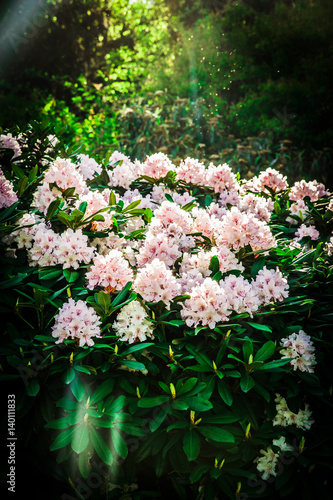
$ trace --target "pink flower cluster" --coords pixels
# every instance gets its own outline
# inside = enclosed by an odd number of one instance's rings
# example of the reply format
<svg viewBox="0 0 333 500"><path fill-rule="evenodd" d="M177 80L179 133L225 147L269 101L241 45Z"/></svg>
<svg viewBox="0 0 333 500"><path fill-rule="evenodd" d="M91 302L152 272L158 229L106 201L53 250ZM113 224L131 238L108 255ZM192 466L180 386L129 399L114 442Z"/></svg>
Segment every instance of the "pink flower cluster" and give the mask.
<svg viewBox="0 0 333 500"><path fill-rule="evenodd" d="M94 345L93 337L100 338L101 336L101 332L100 328L101 322L94 310L81 300L75 302L71 297L68 302L64 304L55 317L55 323L52 327L52 336L59 339L55 343L61 343L66 339L72 338L70 339L78 340L81 347L85 345L91 346Z"/></svg>
<svg viewBox="0 0 333 500"><path fill-rule="evenodd" d="M2 208L6 208L10 206L18 200L16 193L14 191L13 183L6 179L6 178L0 166L0 209Z"/></svg>
<svg viewBox="0 0 333 500"><path fill-rule="evenodd" d="M255 282L256 291L260 300L264 304L268 304L272 302L281 301L288 297L288 293L289 287L287 280L282 274L280 270L277 267L276 270L268 269L264 265L264 268L258 272Z"/></svg>
<svg viewBox="0 0 333 500"><path fill-rule="evenodd" d="M143 175L151 177L155 179L158 179L166 176L169 171L175 171L175 167L167 156L163 153L156 153L147 157L145 161L141 166L140 175Z"/></svg>
<svg viewBox="0 0 333 500"><path fill-rule="evenodd" d="M206 170L204 164L198 161L197 159L193 159L189 157L181 161L179 166L176 170L177 174L175 179L185 181L186 183L203 185L207 185Z"/></svg>
<svg viewBox="0 0 333 500"><path fill-rule="evenodd" d="M296 182L292 187L289 196L289 198L294 201L298 201L303 199L308 196L312 202L317 200L322 197L330 195L330 193L325 187L322 183L318 183L316 180L307 182L305 180L301 180Z"/></svg>
<svg viewBox="0 0 333 500"><path fill-rule="evenodd" d="M235 190L240 189L235 175L227 164L219 165L217 167L211 163L208 167L206 173L207 185L211 187L216 193L220 193L226 190Z"/></svg>
<svg viewBox="0 0 333 500"><path fill-rule="evenodd" d="M303 223L298 229L296 233L295 234L295 240L298 241L305 237L310 237L311 240L315 240L319 238L320 234L318 230L316 230L315 226L309 225L311 226L307 226Z"/></svg>
<svg viewBox="0 0 333 500"><path fill-rule="evenodd" d="M232 207L222 219L221 223L216 227L215 240L218 245L227 245L236 251L243 247L250 245L253 250L262 250L271 248L276 246L276 241L270 230L269 226L264 222L255 217L252 213L246 213L242 212L236 207Z"/></svg>
<svg viewBox="0 0 333 500"><path fill-rule="evenodd" d="M106 292L113 293L114 290L120 291L125 286L127 282L132 280L133 276L133 272L129 266L128 261L123 256L122 252L116 249L108 251L110 252L105 255L97 255L93 260L93 264L86 275L87 283L87 288L92 289L98 286L103 288Z"/></svg>
<svg viewBox="0 0 333 500"><path fill-rule="evenodd" d="M156 302L163 301L168 309L170 308L170 304L173 299L181 293L181 287L174 276L171 270L167 269L165 263L156 258L151 263L147 263L144 267L138 270L137 275L133 284L133 290L141 295L144 300L148 302Z"/></svg>
<svg viewBox="0 0 333 500"><path fill-rule="evenodd" d="M266 186L275 192L279 192L288 188L288 183L286 177L276 170L269 167L264 171L261 172L258 177L255 177L249 181L245 185L246 189L260 193L261 192L267 192Z"/></svg>
<svg viewBox="0 0 333 500"><path fill-rule="evenodd" d="M287 338L282 338L280 344L283 348L280 352L283 358L289 358L291 359L290 363L293 367L294 370L298 369L302 371L306 371L313 374L313 368L316 364L315 355L314 356L315 349L312 341L310 336L306 334L302 329L297 333L293 333Z"/></svg>
<svg viewBox="0 0 333 500"><path fill-rule="evenodd" d="M115 321L112 326L120 341L126 341L130 344L138 341L143 342L148 338L152 338L154 337L153 333L154 323L147 318L147 312L137 300L135 300L122 307Z"/></svg>
<svg viewBox="0 0 333 500"><path fill-rule="evenodd" d="M74 164L69 160L57 158L51 165L45 174L43 183L35 190L32 206L38 209L45 214L46 213L50 203L60 194L68 188L73 187L75 188L75 194L81 195L87 193L87 187L83 177L78 170L77 165Z"/></svg>
<svg viewBox="0 0 333 500"><path fill-rule="evenodd" d="M114 163L119 162L112 170L108 170L108 174L110 180L108 185L112 187L116 186L120 186L128 190L133 181L140 176L138 169L138 165L133 163L130 158L126 156L122 153L115 151L111 156L109 161Z"/></svg>
<svg viewBox="0 0 333 500"><path fill-rule="evenodd" d="M92 158L91 158L87 155L83 154L79 154L78 156L79 162L78 168L80 173L85 181L90 180L94 178L96 173L99 175L101 174L102 170L101 166Z"/></svg>
<svg viewBox="0 0 333 500"><path fill-rule="evenodd" d="M1 134L0 137L0 148L8 148L13 150L14 152L13 158L15 158L21 155L21 149L18 141L13 137L11 133L7 133L9 134Z"/></svg>

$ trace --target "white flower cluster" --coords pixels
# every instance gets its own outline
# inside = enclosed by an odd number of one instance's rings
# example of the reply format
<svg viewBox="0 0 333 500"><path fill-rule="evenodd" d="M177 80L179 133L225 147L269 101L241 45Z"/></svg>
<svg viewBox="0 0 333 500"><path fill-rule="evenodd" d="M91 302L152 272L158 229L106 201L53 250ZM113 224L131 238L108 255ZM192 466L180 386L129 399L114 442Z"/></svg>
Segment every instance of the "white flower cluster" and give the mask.
<svg viewBox="0 0 333 500"><path fill-rule="evenodd" d="M82 346L86 345L90 346L94 345L93 337L101 338L100 320L94 310L81 300L75 302L71 297L68 302L64 304L55 317L55 323L52 328L52 336L58 338L57 343L61 343L66 339L72 338L79 341L79 345Z"/></svg>
<svg viewBox="0 0 333 500"><path fill-rule="evenodd" d="M293 367L294 370L299 369L304 372L305 371L313 374L313 368L316 364L315 355L314 356L315 348L312 341L310 336L306 334L302 329L297 333L293 333L287 338L281 339L281 345L285 349L281 349L280 353L282 356L282 358L290 358L290 363Z"/></svg>
<svg viewBox="0 0 333 500"><path fill-rule="evenodd" d="M115 321L112 326L120 341L126 341L130 344L138 341L142 342L149 338L154 338L153 331L153 324L147 317L147 312L137 300L135 300L122 307Z"/></svg>
<svg viewBox="0 0 333 500"><path fill-rule="evenodd" d="M285 398L283 398L280 394L276 394L276 398L275 398L277 414L273 420L273 425L276 426L276 425L284 427L291 425L296 425L296 427L305 430L309 430L314 422L315 421L310 418L313 413L309 410L309 406L306 402L304 411L300 409L297 414L293 412L289 409Z"/></svg>
<svg viewBox="0 0 333 500"><path fill-rule="evenodd" d="M289 451L293 451L293 446L289 445L286 441L285 437L283 435L278 439L274 439L272 445L279 448L277 452L274 451L271 446L267 446L267 450L261 449L260 452L262 455L261 457L257 457L254 461L254 463L257 463L257 470L262 473L262 479L267 480L271 476L276 477L279 469L279 459L281 455L281 452Z"/></svg>

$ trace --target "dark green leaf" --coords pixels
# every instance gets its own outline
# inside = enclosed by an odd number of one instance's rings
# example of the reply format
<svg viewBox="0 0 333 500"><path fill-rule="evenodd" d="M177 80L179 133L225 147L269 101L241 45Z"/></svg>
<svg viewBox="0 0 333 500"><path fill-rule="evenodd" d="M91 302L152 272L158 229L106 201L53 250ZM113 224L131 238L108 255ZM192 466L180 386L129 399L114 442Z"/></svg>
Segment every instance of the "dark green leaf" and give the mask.
<svg viewBox="0 0 333 500"><path fill-rule="evenodd" d="M72 446L73 451L79 454L84 451L87 447L89 443L89 435L88 426L85 424L78 426L75 429L74 436L71 443L71 448Z"/></svg>
<svg viewBox="0 0 333 500"><path fill-rule="evenodd" d="M223 442L234 443L235 441L233 434L219 427L213 426L203 426L200 425L197 427L199 432L207 438L211 439L218 442Z"/></svg>
<svg viewBox="0 0 333 500"><path fill-rule="evenodd" d="M189 461L195 460L198 456L200 451L200 437L198 433L197 433L195 429L189 429L185 434L183 440L183 449Z"/></svg>

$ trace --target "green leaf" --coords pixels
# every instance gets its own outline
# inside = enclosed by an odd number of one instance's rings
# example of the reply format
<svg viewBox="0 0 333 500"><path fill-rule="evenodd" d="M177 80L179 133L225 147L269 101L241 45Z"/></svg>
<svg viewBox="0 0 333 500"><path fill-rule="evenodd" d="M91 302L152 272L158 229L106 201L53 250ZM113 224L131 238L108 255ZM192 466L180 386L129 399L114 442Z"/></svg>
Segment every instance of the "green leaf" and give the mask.
<svg viewBox="0 0 333 500"><path fill-rule="evenodd" d="M98 305L102 308L105 313L109 310L111 303L110 295L102 291L99 291L97 295L97 301Z"/></svg>
<svg viewBox="0 0 333 500"><path fill-rule="evenodd" d="M128 294L129 290L131 289L132 283L131 281L128 281L124 287L115 298L111 304L112 309L113 308L117 306L123 302Z"/></svg>
<svg viewBox="0 0 333 500"><path fill-rule="evenodd" d="M149 428L151 432L155 432L161 425L164 421L168 414L168 408L163 408L162 406L155 417L151 420L149 424Z"/></svg>
<svg viewBox="0 0 333 500"><path fill-rule="evenodd" d="M285 371L284 367L286 366L284 365L290 364L290 358L285 358L287 359L272 360L274 361L268 362L266 363L257 369L259 371Z"/></svg>
<svg viewBox="0 0 333 500"><path fill-rule="evenodd" d="M197 383L198 379L196 377L192 377L192 378L187 379L184 383L177 391L177 396L179 396L185 393L190 391L194 388Z"/></svg>
<svg viewBox="0 0 333 500"><path fill-rule="evenodd" d="M2 289L13 288L24 280L28 275L27 273L18 273L18 274L7 280L1 282L0 285L0 289Z"/></svg>
<svg viewBox="0 0 333 500"><path fill-rule="evenodd" d="M210 470L211 466L206 464L198 464L192 471L189 477L189 479L192 484L200 480L203 474L204 474Z"/></svg>
<svg viewBox="0 0 333 500"><path fill-rule="evenodd" d="M229 389L227 385L223 380L219 380L218 383L218 391L221 398L224 402L226 404L229 406L231 406L233 402L233 398L232 394Z"/></svg>
<svg viewBox="0 0 333 500"><path fill-rule="evenodd" d="M258 330L267 332L272 333L272 329L268 326L251 322L248 322L249 325L254 328Z"/></svg>
<svg viewBox="0 0 333 500"><path fill-rule="evenodd" d="M134 370L137 370L142 371L146 369L146 366L142 363L135 360L128 360L122 359L124 360L119 360L119 362L120 364L128 367Z"/></svg>
<svg viewBox="0 0 333 500"><path fill-rule="evenodd" d="M87 449L80 453L78 460L78 464L80 473L84 479L88 478L91 472L90 458L89 449Z"/></svg>
<svg viewBox="0 0 333 500"><path fill-rule="evenodd" d="M75 398L76 398L78 402L81 402L85 395L85 389L77 372L75 378L71 381L70 386L70 387ZM75 369L74 371L73 369L74 373L75 375Z"/></svg>
<svg viewBox="0 0 333 500"><path fill-rule="evenodd" d="M126 403L126 397L125 395L121 395L113 401L107 402L105 408L105 412L109 415L116 413L118 413L122 410Z"/></svg>
<svg viewBox="0 0 333 500"><path fill-rule="evenodd" d="M183 449L189 461L195 460L198 456L200 451L200 437L198 433L197 433L195 429L189 429L185 434L183 440Z"/></svg>
<svg viewBox="0 0 333 500"><path fill-rule="evenodd" d="M170 399L168 396L158 396L156 397L147 397L141 398L138 402L138 406L142 408L150 408L159 406L164 403Z"/></svg>
<svg viewBox="0 0 333 500"><path fill-rule="evenodd" d="M209 269L211 272L211 276L213 276L220 270L220 266L218 257L217 256L213 256L210 261L209 268Z"/></svg>
<svg viewBox="0 0 333 500"><path fill-rule="evenodd" d="M58 449L62 448L68 445L72 440L74 436L76 429L75 427L71 427L71 428L66 430L59 434L55 440L53 442L50 447L50 451L54 451Z"/></svg>
<svg viewBox="0 0 333 500"><path fill-rule="evenodd" d="M58 197L50 203L48 207L46 216L46 220L50 220L56 212L58 209L62 201L62 197Z"/></svg>
<svg viewBox="0 0 333 500"><path fill-rule="evenodd" d="M66 370L63 374L61 378L62 378L62 380L65 384L69 384L75 377L75 370L71 367L70 367L66 369Z"/></svg>
<svg viewBox="0 0 333 500"><path fill-rule="evenodd" d="M58 401L56 404L57 407L61 407L67 410L73 410L78 409L81 407L79 403L76 401L64 397L59 400Z"/></svg>
<svg viewBox="0 0 333 500"><path fill-rule="evenodd" d="M111 394L113 390L115 382L115 378L111 378L102 382L91 397L90 400L90 404L94 404L102 400Z"/></svg>
<svg viewBox="0 0 333 500"><path fill-rule="evenodd" d="M254 387L255 383L254 379L246 372L241 378L240 383L240 387L242 391L246 393L251 389Z"/></svg>
<svg viewBox="0 0 333 500"><path fill-rule="evenodd" d="M152 342L143 342L145 343L141 343L130 346L127 350L126 348L125 351L121 352L121 356L127 356L127 355L140 350L146 349L146 348L151 346L155 344Z"/></svg>
<svg viewBox="0 0 333 500"><path fill-rule="evenodd" d="M63 275L63 270L58 269L54 268L48 268L46 269L40 269L39 272L39 279L42 280L50 280L55 279Z"/></svg>
<svg viewBox="0 0 333 500"><path fill-rule="evenodd" d="M254 360L254 362L261 362L265 361L272 356L273 356L276 347L274 342L272 341L268 341L259 349L255 355Z"/></svg>
<svg viewBox="0 0 333 500"><path fill-rule="evenodd" d="M111 442L116 452L121 458L125 459L127 456L128 452L128 448L125 441L119 432L114 428L112 428L111 431Z"/></svg>
<svg viewBox="0 0 333 500"><path fill-rule="evenodd" d="M50 421L46 424L45 425L44 427L48 428L57 429L67 429L69 426L69 424L66 416L62 418Z"/></svg>
<svg viewBox="0 0 333 500"><path fill-rule="evenodd" d="M69 269L64 269L63 272L63 274L68 283L72 283L76 281L77 280L79 276L79 272L77 271L73 271Z"/></svg>
<svg viewBox="0 0 333 500"><path fill-rule="evenodd" d="M100 436L97 430L92 426L90 428L90 435L92 444L97 454L102 461L108 465L112 466L113 460L113 459L111 451L109 447Z"/></svg>
<svg viewBox="0 0 333 500"><path fill-rule="evenodd" d="M234 443L235 441L233 434L219 427L213 426L200 426L200 425L197 427L199 432L205 437L213 440L219 442L223 442Z"/></svg>
<svg viewBox="0 0 333 500"><path fill-rule="evenodd" d="M28 396L36 397L39 392L40 388L40 387L39 383L37 379L38 378L32 378L26 386L26 392Z"/></svg>
<svg viewBox="0 0 333 500"><path fill-rule="evenodd" d="M89 435L88 426L85 424L79 426L75 427L74 437L73 438L71 444L72 450L78 454L79 454L84 451L87 447L89 443Z"/></svg>
<svg viewBox="0 0 333 500"><path fill-rule="evenodd" d="M71 218L67 213L63 211L59 211L57 214L57 218L64 224L71 229L73 222Z"/></svg>
<svg viewBox="0 0 333 500"><path fill-rule="evenodd" d="M188 403L190 409L196 411L207 411L213 408L213 406L211 402L199 396L196 396L192 397L185 397L181 398L181 400Z"/></svg>

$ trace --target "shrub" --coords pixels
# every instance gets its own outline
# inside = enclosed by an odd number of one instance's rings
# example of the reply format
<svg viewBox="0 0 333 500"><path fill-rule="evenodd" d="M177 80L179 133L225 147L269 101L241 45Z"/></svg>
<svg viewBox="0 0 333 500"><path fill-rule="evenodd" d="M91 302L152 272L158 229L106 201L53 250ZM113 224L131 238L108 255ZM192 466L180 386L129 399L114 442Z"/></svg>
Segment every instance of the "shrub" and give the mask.
<svg viewBox="0 0 333 500"><path fill-rule="evenodd" d="M323 184L302 180L289 185L286 177L270 167L246 181L226 164L206 166L196 159L186 158L176 167L163 152L152 154L140 163L115 150L101 162L56 143L47 126L36 123L17 138L2 134L1 212L2 278L0 285L4 331L1 353L2 379L15 399L17 423L8 420L8 433L27 445L25 457L38 466L38 475L51 473L56 479L61 498L165 498L176 495L181 499L248 498L295 498L295 492L328 498L333 436L327 411L331 406L332 304L332 197Z"/></svg>

